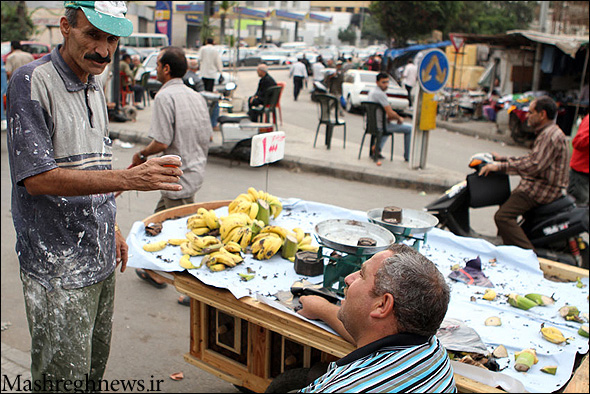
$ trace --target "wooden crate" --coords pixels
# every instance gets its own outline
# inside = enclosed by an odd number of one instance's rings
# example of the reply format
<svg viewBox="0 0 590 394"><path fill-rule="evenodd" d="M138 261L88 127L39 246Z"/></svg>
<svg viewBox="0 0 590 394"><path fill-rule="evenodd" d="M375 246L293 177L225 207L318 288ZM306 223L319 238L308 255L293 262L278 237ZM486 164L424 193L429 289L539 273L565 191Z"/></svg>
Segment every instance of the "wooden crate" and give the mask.
<svg viewBox="0 0 590 394"><path fill-rule="evenodd" d="M354 350L354 346L340 337L298 318L283 312L249 297L237 299L227 290L208 286L186 272L175 272L172 279L162 276L168 283L174 285L179 292L191 297L190 312L190 337L189 352L183 356L186 361L234 385L244 387L255 392L264 392L273 379L286 370L299 367L309 367L318 361L329 362L343 357ZM195 214L199 207L215 209L228 205L231 200L192 204L159 212L145 219L144 224ZM548 275L570 280L587 276L589 271L544 259L539 259L541 269ZM455 380L459 393L503 393L504 391L455 374ZM563 392L588 392L588 354Z"/></svg>

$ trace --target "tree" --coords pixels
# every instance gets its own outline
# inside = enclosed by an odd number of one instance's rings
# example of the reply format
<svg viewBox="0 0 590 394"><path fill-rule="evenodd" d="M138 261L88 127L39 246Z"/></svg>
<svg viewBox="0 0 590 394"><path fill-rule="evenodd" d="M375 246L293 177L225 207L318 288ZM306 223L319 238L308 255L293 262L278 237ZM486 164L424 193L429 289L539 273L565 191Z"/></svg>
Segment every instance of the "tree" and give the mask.
<svg viewBox="0 0 590 394"><path fill-rule="evenodd" d="M388 38L381 28L378 22L373 16L369 14L365 14L363 20L362 25L361 38L370 41L387 41L387 37Z"/></svg>
<svg viewBox="0 0 590 394"><path fill-rule="evenodd" d="M433 30L441 30L445 39L451 33L500 34L513 29L526 29L533 19L536 2L532 1L504 1L500 2L488 1L399 1L373 1L369 8L371 14L376 20L387 37L395 40L396 47L404 47L409 39L418 40L430 35Z"/></svg>
<svg viewBox="0 0 590 394"><path fill-rule="evenodd" d="M233 8L238 3L234 1L221 1L219 5L220 23L220 44L223 45L225 40L225 24L227 16ZM229 45L232 46L234 45Z"/></svg>
<svg viewBox="0 0 590 394"><path fill-rule="evenodd" d="M338 39L343 42L347 42L351 45L354 45L355 42L357 37L355 30L355 28L351 25L349 25L345 30L341 29L339 29L338 35Z"/></svg>
<svg viewBox="0 0 590 394"><path fill-rule="evenodd" d="M13 2L3 1L1 3L1 33L2 41L24 40L28 40L34 32L35 28L24 1Z"/></svg>

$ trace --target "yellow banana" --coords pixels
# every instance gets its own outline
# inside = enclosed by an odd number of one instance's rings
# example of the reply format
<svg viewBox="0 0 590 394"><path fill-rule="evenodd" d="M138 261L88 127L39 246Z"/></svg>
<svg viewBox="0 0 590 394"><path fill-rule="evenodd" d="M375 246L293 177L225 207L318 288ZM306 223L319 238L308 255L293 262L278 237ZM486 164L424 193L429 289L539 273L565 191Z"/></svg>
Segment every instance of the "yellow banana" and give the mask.
<svg viewBox="0 0 590 394"><path fill-rule="evenodd" d="M174 238L172 239L168 239L167 243L171 245L178 246L183 243L187 241L187 239L185 238L179 239L181 238Z"/></svg>
<svg viewBox="0 0 590 394"><path fill-rule="evenodd" d="M300 245L298 246L298 250L315 252L317 253L319 249L319 247L318 246L308 245L304 244L306 245Z"/></svg>
<svg viewBox="0 0 590 394"><path fill-rule="evenodd" d="M211 271L216 272L222 271L226 269L226 267L224 264L218 263L220 264L214 264L208 267Z"/></svg>
<svg viewBox="0 0 590 394"><path fill-rule="evenodd" d="M251 196L252 200L253 201L257 201L259 197L259 193L258 192L255 188L251 187L249 187L247 191L250 196Z"/></svg>
<svg viewBox="0 0 590 394"><path fill-rule="evenodd" d="M206 237L202 237L201 240L204 246L208 246L219 243L219 241L216 237L212 236L204 236Z"/></svg>
<svg viewBox="0 0 590 394"><path fill-rule="evenodd" d="M259 205L257 202L253 202L250 207L249 216L252 219L256 219L259 209Z"/></svg>
<svg viewBox="0 0 590 394"><path fill-rule="evenodd" d="M219 228L219 223L216 215L214 211L212 210L207 211L206 209L206 213L203 214L207 227L211 229L212 230Z"/></svg>
<svg viewBox="0 0 590 394"><path fill-rule="evenodd" d="M303 245L310 245L312 241L311 235L308 234L307 233L299 243L298 241L298 245L302 246Z"/></svg>
<svg viewBox="0 0 590 394"><path fill-rule="evenodd" d="M196 242L194 241L199 237L196 234L191 231L189 231L189 232L185 234L186 239L192 242Z"/></svg>
<svg viewBox="0 0 590 394"><path fill-rule="evenodd" d="M222 253L224 252L216 251L218 252L211 253L210 256L211 258L215 259L215 263L218 264L220 263L225 265L229 267L235 267L236 263L234 259L227 253Z"/></svg>
<svg viewBox="0 0 590 394"><path fill-rule="evenodd" d="M274 225L270 225L263 228L260 232L261 233L275 233L280 236L283 240L288 234L288 230L282 227Z"/></svg>
<svg viewBox="0 0 590 394"><path fill-rule="evenodd" d="M199 236L195 235L193 236L195 237L191 238L191 246L195 249L202 249L206 246L205 245L203 242L203 238Z"/></svg>
<svg viewBox="0 0 590 394"><path fill-rule="evenodd" d="M192 244L188 241L179 245L180 246L180 250L183 255L186 254L186 255L195 256L201 254L201 251L192 247Z"/></svg>
<svg viewBox="0 0 590 394"><path fill-rule="evenodd" d="M253 203L254 202L247 201L243 201L239 203L237 209L238 212L247 214L249 216L251 206Z"/></svg>
<svg viewBox="0 0 590 394"><path fill-rule="evenodd" d="M253 243L258 241L262 239L270 237L281 238L278 234L274 233L259 233L258 235L253 238L251 242Z"/></svg>
<svg viewBox="0 0 590 394"><path fill-rule="evenodd" d="M209 211L205 208L203 207L199 207L201 208L198 208L197 213L198 214L202 216L208 212Z"/></svg>
<svg viewBox="0 0 590 394"><path fill-rule="evenodd" d="M232 241L229 241L225 246L225 248L228 252L233 253L239 253L243 250L242 249L241 245L236 242Z"/></svg>
<svg viewBox="0 0 590 394"><path fill-rule="evenodd" d="M250 193L242 193L238 195L235 200L242 201L247 201L251 202L256 201Z"/></svg>
<svg viewBox="0 0 590 394"><path fill-rule="evenodd" d="M299 228L294 228L292 231L295 233L298 245L300 243L301 243L305 235L305 233L302 229L298 227Z"/></svg>
<svg viewBox="0 0 590 394"><path fill-rule="evenodd" d="M277 253L283 243L282 239L278 237L267 237L269 238L264 238L264 242L262 244L262 249L258 253L257 258L261 260L269 259Z"/></svg>
<svg viewBox="0 0 590 394"><path fill-rule="evenodd" d="M149 243L143 245L143 249L148 252L155 252L159 251L163 249L167 246L168 242L165 240L161 241L160 241Z"/></svg>
<svg viewBox="0 0 590 394"><path fill-rule="evenodd" d="M185 254L181 257L180 262L180 266L186 269L192 269L196 268L190 261L190 255L186 254Z"/></svg>
<svg viewBox="0 0 590 394"><path fill-rule="evenodd" d="M187 228L190 229L198 228L207 226L205 219L201 217L200 217L198 218L197 218L187 221Z"/></svg>
<svg viewBox="0 0 590 394"><path fill-rule="evenodd" d="M239 244L242 250L245 250L248 246L250 243L252 237L252 233L253 233L250 227L247 227L247 229L244 234L243 234Z"/></svg>
<svg viewBox="0 0 590 394"><path fill-rule="evenodd" d="M200 227L191 229L191 231L197 235L201 236L202 235L206 234L211 231L207 226L203 227Z"/></svg>
<svg viewBox="0 0 590 394"><path fill-rule="evenodd" d="M566 340L566 339L559 329L558 329L554 327L546 326L545 327L543 323L541 327L541 332L544 339L548 340L548 341L556 344L560 344L567 341Z"/></svg>

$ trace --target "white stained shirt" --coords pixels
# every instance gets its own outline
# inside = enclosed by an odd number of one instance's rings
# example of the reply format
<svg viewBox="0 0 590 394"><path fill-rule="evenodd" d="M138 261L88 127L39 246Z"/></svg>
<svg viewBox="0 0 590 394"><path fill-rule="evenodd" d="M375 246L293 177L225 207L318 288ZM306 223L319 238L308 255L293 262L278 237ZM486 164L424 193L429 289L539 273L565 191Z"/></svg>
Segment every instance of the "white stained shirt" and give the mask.
<svg viewBox="0 0 590 394"><path fill-rule="evenodd" d="M306 66L301 62L299 61L293 65L290 71L290 77L302 77L307 78L308 76Z"/></svg>
<svg viewBox="0 0 590 394"><path fill-rule="evenodd" d="M314 81L323 81L324 77L324 76L322 71L326 68L325 67L321 62L317 62L312 65L312 67L313 77Z"/></svg>
<svg viewBox="0 0 590 394"><path fill-rule="evenodd" d="M199 51L200 73L202 78L213 79L218 79L218 73L222 73L222 63L220 55L217 49L212 45L208 44L203 46Z"/></svg>
<svg viewBox="0 0 590 394"><path fill-rule="evenodd" d="M415 84L417 80L417 67L416 65L412 63L408 63L405 68L403 74L404 84L413 87Z"/></svg>

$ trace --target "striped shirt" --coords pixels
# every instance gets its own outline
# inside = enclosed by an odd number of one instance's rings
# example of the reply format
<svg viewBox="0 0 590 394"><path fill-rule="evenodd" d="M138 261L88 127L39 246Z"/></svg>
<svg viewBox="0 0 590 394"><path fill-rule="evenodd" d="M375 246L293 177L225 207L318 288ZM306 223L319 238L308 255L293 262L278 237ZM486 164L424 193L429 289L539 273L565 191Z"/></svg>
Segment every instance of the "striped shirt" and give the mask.
<svg viewBox="0 0 590 394"><path fill-rule="evenodd" d="M89 286L105 279L115 270L115 241L114 230L116 206L113 193L78 196L41 195L33 196L28 193L23 182L27 178L58 168L77 170L111 170L112 146L108 131L108 117L105 98L102 87L94 76L89 76L88 83L83 83L62 58L59 45L49 54L18 69L10 80L8 88L8 118L7 137L12 189L12 215L17 237L16 248L21 270L51 291L51 279L61 278L64 289L73 289Z"/></svg>
<svg viewBox="0 0 590 394"><path fill-rule="evenodd" d="M522 179L514 191L523 192L539 204L547 204L552 202L563 195L568 184L569 179L568 158L568 150L566 137L562 131L556 124L552 123L540 131L534 142L531 152L523 157L510 157L505 161L499 162L500 171L513 175L520 175Z"/></svg>
<svg viewBox="0 0 590 394"><path fill-rule="evenodd" d="M446 351L435 335L429 338L408 334L398 334L383 338L356 350L339 360L330 364L326 373L299 392L348 392L352 393L367 392L456 392L452 368Z"/></svg>

